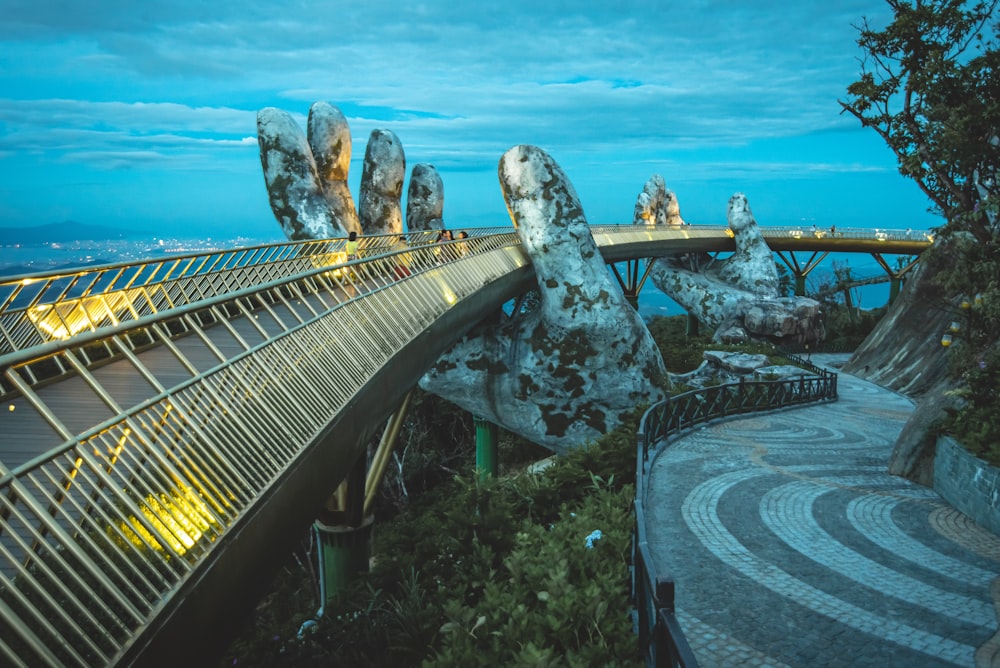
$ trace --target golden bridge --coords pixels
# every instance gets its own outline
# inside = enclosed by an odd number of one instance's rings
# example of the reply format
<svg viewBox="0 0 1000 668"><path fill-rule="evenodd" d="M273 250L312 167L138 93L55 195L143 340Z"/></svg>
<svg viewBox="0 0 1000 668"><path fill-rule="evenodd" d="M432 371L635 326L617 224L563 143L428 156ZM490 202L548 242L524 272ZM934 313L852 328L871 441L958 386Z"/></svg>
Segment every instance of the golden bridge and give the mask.
<svg viewBox="0 0 1000 668"><path fill-rule="evenodd" d="M471 238L435 245L433 233L364 238L359 259L348 261L344 239L266 245L0 280L0 664L19 666L78 666L176 664L222 653L234 630L234 611L252 606L272 574L344 479L356 474L368 441L385 425L429 366L471 327L532 288L535 274L513 228L473 229ZM637 294L648 276L649 258L680 252L730 253L736 247L728 227L669 226L593 226L593 236L626 293ZM917 256L932 243L929 234L865 229L826 231L764 227L765 239L801 280L829 252L871 253L897 281L916 260L890 268L883 255ZM380 473L377 454L362 488L376 487Z"/></svg>

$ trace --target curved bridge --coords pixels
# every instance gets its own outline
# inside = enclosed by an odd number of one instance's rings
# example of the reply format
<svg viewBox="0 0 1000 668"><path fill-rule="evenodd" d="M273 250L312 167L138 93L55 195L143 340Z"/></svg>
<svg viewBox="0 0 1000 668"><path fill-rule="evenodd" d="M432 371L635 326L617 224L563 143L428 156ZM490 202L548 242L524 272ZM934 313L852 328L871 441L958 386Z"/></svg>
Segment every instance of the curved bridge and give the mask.
<svg viewBox="0 0 1000 668"><path fill-rule="evenodd" d="M275 569L362 452L366 443L435 359L475 324L533 286L534 274L512 228L500 228L447 244L431 244L430 234L365 239L364 259L347 262L342 240L274 245L96 268L55 275L20 277L0 283L0 392L4 405L0 433L0 658L11 665L177 664L223 648L235 624L229 611L253 605L259 594L259 573ZM629 225L592 228L594 236L608 263L687 251L727 252L735 247L725 227L661 228ZM762 228L774 251L847 252L920 254L931 241L900 233L844 230L835 236Z"/></svg>

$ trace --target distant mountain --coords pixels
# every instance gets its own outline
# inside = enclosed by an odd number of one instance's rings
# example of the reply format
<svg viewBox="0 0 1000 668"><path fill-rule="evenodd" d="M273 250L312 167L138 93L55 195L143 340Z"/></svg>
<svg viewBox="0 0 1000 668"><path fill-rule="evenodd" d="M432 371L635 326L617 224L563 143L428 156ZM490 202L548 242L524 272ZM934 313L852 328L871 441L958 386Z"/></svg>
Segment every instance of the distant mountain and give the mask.
<svg viewBox="0 0 1000 668"><path fill-rule="evenodd" d="M0 227L0 244L9 245L15 244L34 245L54 242L59 243L88 240L99 241L107 240L143 238L152 236L150 232L143 230L134 230L105 226L84 224L71 221L66 221L33 227Z"/></svg>

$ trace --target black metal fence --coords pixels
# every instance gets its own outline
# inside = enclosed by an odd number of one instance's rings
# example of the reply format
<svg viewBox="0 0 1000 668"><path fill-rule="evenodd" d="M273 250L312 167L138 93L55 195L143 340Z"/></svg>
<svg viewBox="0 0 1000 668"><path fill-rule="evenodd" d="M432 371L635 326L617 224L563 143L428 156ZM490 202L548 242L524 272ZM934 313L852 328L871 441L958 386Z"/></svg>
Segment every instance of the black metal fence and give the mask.
<svg viewBox="0 0 1000 668"><path fill-rule="evenodd" d="M786 358L804 368L802 376L782 380L744 381L691 391L672 397L649 408L643 416L637 438L637 473L633 543L633 601L636 607L640 648L647 666L693 668L699 665L675 616L674 599L674 581L670 575L657 572L646 538L644 507L650 453L657 444L710 420L748 413L766 411L820 401L834 401L837 397L837 374L820 368L795 355L783 353Z"/></svg>

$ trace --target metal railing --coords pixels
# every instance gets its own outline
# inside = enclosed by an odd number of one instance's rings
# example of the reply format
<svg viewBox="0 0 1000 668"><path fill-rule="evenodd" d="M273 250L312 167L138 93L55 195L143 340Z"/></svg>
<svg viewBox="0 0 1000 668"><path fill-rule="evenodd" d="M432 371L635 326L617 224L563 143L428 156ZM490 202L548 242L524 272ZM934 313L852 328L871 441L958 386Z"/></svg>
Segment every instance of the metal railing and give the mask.
<svg viewBox="0 0 1000 668"><path fill-rule="evenodd" d="M336 267L348 263L345 238L324 240L280 243L225 250L184 254L49 273L20 275L0 279L0 355L55 340L137 319L169 309L299 274L320 267ZM437 232L417 232L401 235L359 237L358 256L366 258L434 243ZM472 229L474 236L510 234L512 227Z"/></svg>
<svg viewBox="0 0 1000 668"><path fill-rule="evenodd" d="M348 263L339 274L323 267L82 334L0 356L6 380L17 389L9 417L25 417L48 428L49 440L39 443L40 453L12 470L0 466L0 663L12 665L93 666L112 664L217 545L224 534L272 486L284 470L401 347L419 335L429 323L490 281L528 264L515 235L511 232L434 247L426 246ZM22 370L40 354L59 358L78 382L72 404L95 407L84 428L73 427L47 394L58 386L32 387ZM167 385L125 339L136 330L144 331L158 348L165 349L187 378ZM104 382L79 359L79 347L104 340L120 354L112 386ZM180 321L187 329L187 341L175 341L167 326ZM213 358L205 363L183 347L195 342ZM123 395L122 387L143 392Z"/></svg>
<svg viewBox="0 0 1000 668"><path fill-rule="evenodd" d="M193 253L50 273L20 275L0 279L0 354L134 320L172 308L305 272L312 268L341 266L348 261L345 238L272 244L227 250ZM597 242L613 237L623 244L630 235L634 241L656 239L666 240L733 236L727 226L596 225L591 228ZM436 231L359 238L359 256L371 257L398 250L400 246L415 247L435 242ZM859 228L842 228L834 235L839 239L871 241L907 241L931 243L933 233ZM821 240L830 234L825 231L811 231L793 227L761 227L765 240L798 239L811 236ZM468 228L473 237L510 233L513 227Z"/></svg>
<svg viewBox="0 0 1000 668"><path fill-rule="evenodd" d="M643 416L637 438L637 474L635 508L636 521L633 534L633 601L636 606L640 649L648 666L692 668L699 665L675 615L673 578L657 571L647 543L644 504L646 496L651 452L655 447L698 425L714 420L742 414L779 409L807 403L837 400L837 374L818 367L808 361L790 353L781 354L807 371L803 375L792 379L769 381L744 381L690 391L671 397L649 408Z"/></svg>

